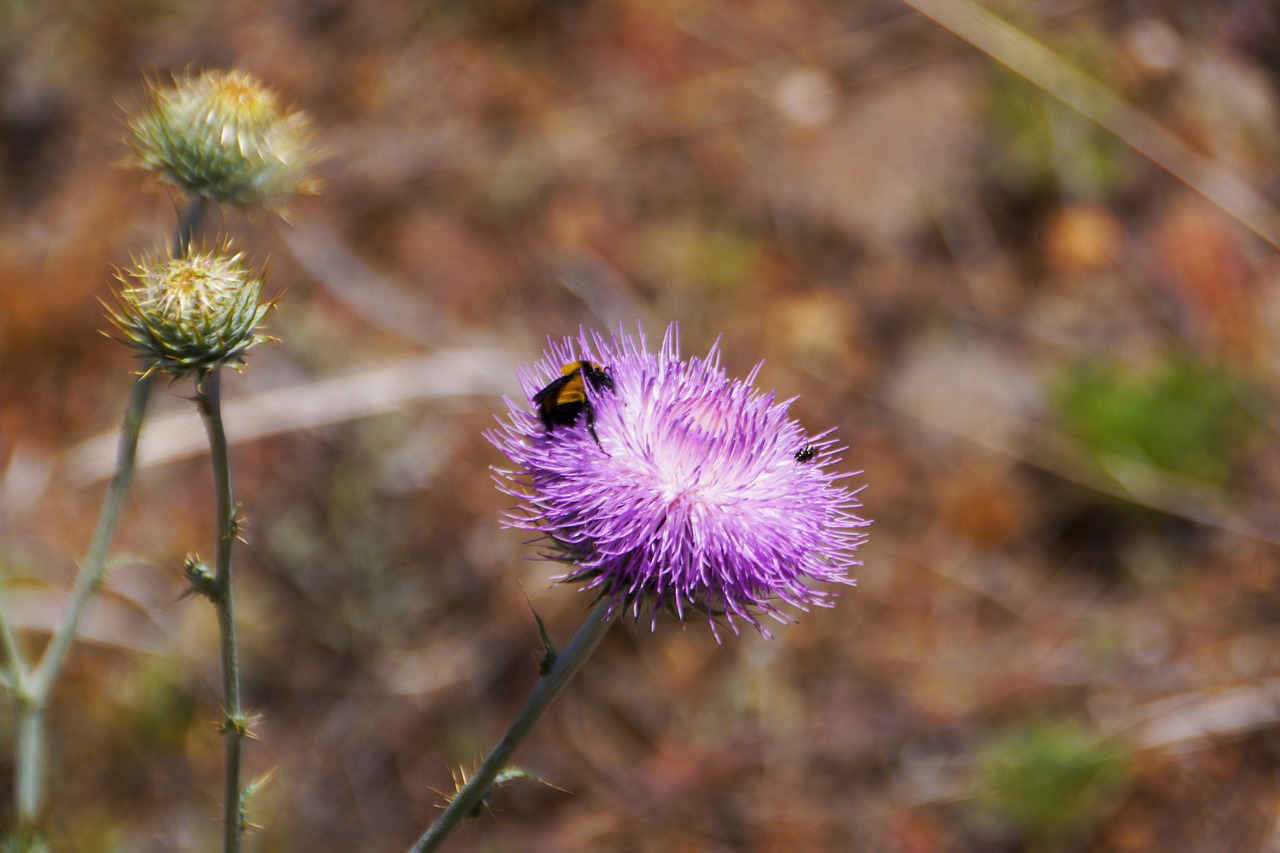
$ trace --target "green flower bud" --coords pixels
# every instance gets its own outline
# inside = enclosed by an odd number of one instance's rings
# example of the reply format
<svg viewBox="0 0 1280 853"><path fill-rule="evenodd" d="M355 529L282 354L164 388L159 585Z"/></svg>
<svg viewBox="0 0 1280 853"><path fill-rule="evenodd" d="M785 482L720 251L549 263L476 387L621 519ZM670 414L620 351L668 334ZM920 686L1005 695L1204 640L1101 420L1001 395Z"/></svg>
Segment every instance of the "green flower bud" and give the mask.
<svg viewBox="0 0 1280 853"><path fill-rule="evenodd" d="M219 591L214 571L196 555L190 553L184 558L183 567L183 572L189 583L189 588L182 596L198 595L216 602L219 598Z"/></svg>
<svg viewBox="0 0 1280 853"><path fill-rule="evenodd" d="M244 353L252 346L271 339L254 331L274 303L259 304L263 280L252 276L245 266L243 252L232 254L230 244L220 252L207 253L191 252L181 258L145 258L132 269L117 276L124 286L118 294L119 310L109 313L114 324L124 335L123 342L139 351L149 363L148 371L159 370L178 376L191 372L242 364Z"/></svg>
<svg viewBox="0 0 1280 853"><path fill-rule="evenodd" d="M192 193L219 201L273 209L283 197L315 189L307 174L312 154L307 121L303 113L283 111L275 94L242 71L213 71L177 79L172 89L151 88L151 104L132 120L133 146L142 167L158 173L162 179Z"/></svg>

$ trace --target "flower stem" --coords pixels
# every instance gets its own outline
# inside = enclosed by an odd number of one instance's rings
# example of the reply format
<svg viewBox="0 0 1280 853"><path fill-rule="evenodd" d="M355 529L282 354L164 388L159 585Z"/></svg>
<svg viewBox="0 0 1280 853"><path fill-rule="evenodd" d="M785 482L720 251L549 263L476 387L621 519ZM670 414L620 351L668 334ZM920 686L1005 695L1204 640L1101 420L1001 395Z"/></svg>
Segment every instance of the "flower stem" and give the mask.
<svg viewBox="0 0 1280 853"><path fill-rule="evenodd" d="M105 575L107 550L115 529L124 498L135 471L137 445L148 399L154 383L154 375L144 375L137 379L130 395L121 429L116 467L93 535L77 576L68 609L41 658L40 663L33 675L31 688L36 697L47 697L51 684L63 664L85 606Z"/></svg>
<svg viewBox="0 0 1280 853"><path fill-rule="evenodd" d="M13 630L13 625L4 596L0 593L0 645L4 652L4 674L6 687L19 695L27 688L30 672L26 657L23 653Z"/></svg>
<svg viewBox="0 0 1280 853"><path fill-rule="evenodd" d="M215 571L216 606L220 631L225 717L221 730L225 736L224 837L224 853L237 853L240 848L244 822L240 786L241 748L246 726L241 704L233 594L231 552L237 533L237 520L233 501L229 452L221 415L220 371L215 369L200 376L196 399L206 423L214 475L217 507L217 545Z"/></svg>
<svg viewBox="0 0 1280 853"><path fill-rule="evenodd" d="M17 713L15 740L15 807L20 835L34 833L39 822L43 799L42 782L42 765L44 706L29 695L16 697Z"/></svg>
<svg viewBox="0 0 1280 853"><path fill-rule="evenodd" d="M67 610L32 672L25 672L5 614L5 645L13 672L16 712L14 784L17 822L20 828L31 830L38 823L43 807L42 771L44 735L44 709L56 679L65 660L87 603L105 575L107 550L118 520L125 496L135 471L137 444L154 378L144 374L135 383L128 401L119 439L117 462L93 536L79 568Z"/></svg>
<svg viewBox="0 0 1280 853"><path fill-rule="evenodd" d="M608 598L601 600L582 626L539 681L517 717L494 749L468 781L450 800L448 806L411 849L409 853L427 853L438 848L463 818L473 814L481 804L498 774L507 764L517 748L521 745L546 710L586 661L599 644L614 619Z"/></svg>
<svg viewBox="0 0 1280 853"><path fill-rule="evenodd" d="M179 221L175 236L172 255L175 258L181 258L186 256L195 232L204 213L208 206L206 197L197 194L189 203Z"/></svg>

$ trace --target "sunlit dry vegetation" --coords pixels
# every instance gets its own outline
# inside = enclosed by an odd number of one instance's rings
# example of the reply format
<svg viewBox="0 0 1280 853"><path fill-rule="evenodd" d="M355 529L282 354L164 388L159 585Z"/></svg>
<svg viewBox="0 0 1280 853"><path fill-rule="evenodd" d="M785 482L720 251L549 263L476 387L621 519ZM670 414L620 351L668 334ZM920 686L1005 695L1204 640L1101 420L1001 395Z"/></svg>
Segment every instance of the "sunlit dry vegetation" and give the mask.
<svg viewBox="0 0 1280 853"><path fill-rule="evenodd" d="M1280 10L1261 0L988 4L1009 32L964 2L478 0L188 4L183 1L0 5L0 561L5 606L25 648L38 652L55 626L102 500L134 361L105 331L114 270L165 244L181 203L175 190L132 167L127 125L154 82L209 68L244 68L306 113L321 153L319 194L293 198L277 216L225 207L205 218L197 240L235 238L277 302L249 366L224 377L225 418L245 522L237 551L242 695L256 738L245 745L245 780L275 772L252 802L247 851L405 850L491 746L538 677L537 611L558 643L581 625L591 598L546 582L556 572L499 521L509 503L490 478L501 457L481 436L520 392L514 368L580 327L661 330L678 320L685 354L704 354L717 338L731 376L763 363L760 386L799 396L790 413L815 432L834 424L872 525L855 588L766 641L659 621L614 630L516 760L532 776L504 783L448 850L717 851L1265 850L1280 834L1280 416L1280 215ZM49 708L49 829L58 851L216 850L221 833L221 697L214 611L185 593L184 554L211 549L213 495L203 429L182 385L156 387L107 581L92 603ZM10 821L13 715L0 713L0 800Z"/></svg>

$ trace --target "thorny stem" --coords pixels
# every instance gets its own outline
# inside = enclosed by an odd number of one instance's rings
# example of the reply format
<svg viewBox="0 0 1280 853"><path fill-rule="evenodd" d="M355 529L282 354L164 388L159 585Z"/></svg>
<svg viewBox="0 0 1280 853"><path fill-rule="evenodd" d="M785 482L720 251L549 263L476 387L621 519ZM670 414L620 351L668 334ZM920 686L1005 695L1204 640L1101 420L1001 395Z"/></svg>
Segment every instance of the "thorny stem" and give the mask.
<svg viewBox="0 0 1280 853"><path fill-rule="evenodd" d="M566 686L596 648L612 623L614 614L609 598L600 601L582 626L539 681L517 717L494 749L463 787L451 798L447 807L411 849L409 853L427 853L438 848L463 818L473 814L481 804L498 774L508 763L515 751L525 740L548 707Z"/></svg>
<svg viewBox="0 0 1280 853"><path fill-rule="evenodd" d="M125 496L135 471L137 444L154 378L145 374L137 379L129 397L119 439L117 462L94 533L78 571L68 607L35 669L25 673L6 615L0 609L0 619L4 620L4 644L11 668L17 710L14 777L17 821L20 828L33 828L43 808L42 769L44 734L44 709L56 678L66 658L88 600L101 583L106 570L107 549L114 532Z"/></svg>
<svg viewBox="0 0 1280 853"><path fill-rule="evenodd" d="M197 194L189 203L181 217L177 227L172 253L173 258L181 258L186 256L195 232L208 206L206 197Z"/></svg>
<svg viewBox="0 0 1280 853"><path fill-rule="evenodd" d="M204 419L209 439L217 502L217 538L215 572L215 601L220 631L225 715L222 730L225 736L224 825L224 853L237 853L240 848L244 822L240 782L242 740L246 734L246 725L241 705L234 609L231 554L237 534L237 523L232 493L230 460L221 412L220 371L215 369L200 375L196 400Z"/></svg>

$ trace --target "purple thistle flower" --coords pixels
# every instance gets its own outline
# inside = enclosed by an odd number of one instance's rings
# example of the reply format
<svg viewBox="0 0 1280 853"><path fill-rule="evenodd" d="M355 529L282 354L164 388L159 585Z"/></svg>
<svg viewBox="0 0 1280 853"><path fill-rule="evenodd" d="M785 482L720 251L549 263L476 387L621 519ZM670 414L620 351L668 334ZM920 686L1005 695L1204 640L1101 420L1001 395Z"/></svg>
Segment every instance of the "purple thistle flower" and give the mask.
<svg viewBox="0 0 1280 853"><path fill-rule="evenodd" d="M517 372L528 399L563 375L562 366L581 361L597 363L612 381L582 381L587 416L547 425L525 402L508 400L509 419L486 437L515 464L514 470L496 470L499 488L521 501L506 523L543 534L552 544L549 557L575 566L556 580L595 590L639 616L642 608L671 610L682 620L690 610L707 616L715 633L717 617L723 617L736 634L741 619L769 637L758 616L765 613L783 623L795 621L777 605L830 606L833 593L812 588L807 581L854 584L847 574L854 550L866 539L855 493L836 484L847 475L830 470L842 449L827 432L811 437L786 413L791 400L781 402L752 388L759 366L743 382L727 378L715 345L705 359L680 360L677 325L672 324L657 354L648 352L642 332L638 340L620 332L608 340L593 332L549 344L544 359Z"/></svg>

